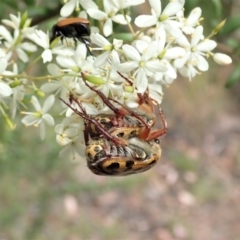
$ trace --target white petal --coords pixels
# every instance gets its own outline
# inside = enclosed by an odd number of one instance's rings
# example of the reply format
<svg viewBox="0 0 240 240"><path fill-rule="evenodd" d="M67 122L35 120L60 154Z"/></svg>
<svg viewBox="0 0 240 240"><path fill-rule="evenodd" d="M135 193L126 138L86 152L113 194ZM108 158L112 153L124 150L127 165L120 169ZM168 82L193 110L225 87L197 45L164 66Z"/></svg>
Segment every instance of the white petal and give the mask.
<svg viewBox="0 0 240 240"><path fill-rule="evenodd" d="M202 11L200 7L197 7L193 9L187 19L187 23L192 26L196 24L200 17L202 13Z"/></svg>
<svg viewBox="0 0 240 240"><path fill-rule="evenodd" d="M106 63L107 60L110 54L110 51L107 51L97 57L94 63L94 67L99 67Z"/></svg>
<svg viewBox="0 0 240 240"><path fill-rule="evenodd" d="M24 117L23 118L21 121L24 125L28 126L36 124L39 120L39 119L32 115L28 115Z"/></svg>
<svg viewBox="0 0 240 240"><path fill-rule="evenodd" d="M140 55L136 49L130 45L126 44L125 43L122 47L123 50L126 55L132 60L137 61L139 62L141 59Z"/></svg>
<svg viewBox="0 0 240 240"><path fill-rule="evenodd" d="M103 47L107 45L111 45L111 44L108 40L98 33L92 33L90 37L92 42L101 47Z"/></svg>
<svg viewBox="0 0 240 240"><path fill-rule="evenodd" d="M63 56L70 57L68 56L73 56L75 52L73 49L73 48L63 46L63 45L60 46L52 49L52 53Z"/></svg>
<svg viewBox="0 0 240 240"><path fill-rule="evenodd" d="M111 52L111 56L113 68L118 66L120 63L120 61L118 53L116 50L114 50Z"/></svg>
<svg viewBox="0 0 240 240"><path fill-rule="evenodd" d="M10 96L13 92L11 88L6 84L2 82L0 82L0 96L2 97L6 97Z"/></svg>
<svg viewBox="0 0 240 240"><path fill-rule="evenodd" d="M36 45L33 44L29 42L25 42L20 45L19 46L26 51L33 52L37 51L37 49Z"/></svg>
<svg viewBox="0 0 240 240"><path fill-rule="evenodd" d="M191 43L192 46L196 46L198 44L202 37L203 33L203 26L198 26L195 30L192 36Z"/></svg>
<svg viewBox="0 0 240 240"><path fill-rule="evenodd" d="M74 59L76 63L77 63L80 68L84 59L85 61L87 54L87 49L85 45L86 44L80 43L80 45L79 43L75 52Z"/></svg>
<svg viewBox="0 0 240 240"><path fill-rule="evenodd" d="M50 95L45 101L43 105L42 112L44 113L48 112L48 111L52 106L55 100L55 99L54 95Z"/></svg>
<svg viewBox="0 0 240 240"><path fill-rule="evenodd" d="M165 24L165 30L170 33L170 35L174 37L176 39L181 38L183 35L181 28L182 27L181 23L178 22L174 20L168 20L162 23Z"/></svg>
<svg viewBox="0 0 240 240"><path fill-rule="evenodd" d="M162 10L161 7L161 1L159 0L149 0L149 3L152 9L156 15L156 16L160 16Z"/></svg>
<svg viewBox="0 0 240 240"><path fill-rule="evenodd" d="M198 51L207 52L212 51L217 45L217 43L213 40L205 39L205 40L197 45L196 48Z"/></svg>
<svg viewBox="0 0 240 240"><path fill-rule="evenodd" d="M44 114L42 117L49 126L54 126L55 122L54 124L54 118L49 114Z"/></svg>
<svg viewBox="0 0 240 240"><path fill-rule="evenodd" d="M6 59L7 58L0 58L0 73L1 73L6 70L8 63Z"/></svg>
<svg viewBox="0 0 240 240"><path fill-rule="evenodd" d="M72 69L70 68L76 67L76 62L71 58L66 57L62 56L57 56L56 59L57 63L61 66L65 68Z"/></svg>
<svg viewBox="0 0 240 240"><path fill-rule="evenodd" d="M86 0L88 1L84 0L80 0L80 3L85 10L92 9L97 9L98 7L95 2L91 0Z"/></svg>
<svg viewBox="0 0 240 240"><path fill-rule="evenodd" d="M106 37L110 36L112 33L113 28L112 24L112 20L110 18L108 19L107 20L104 24L103 28L103 32Z"/></svg>
<svg viewBox="0 0 240 240"><path fill-rule="evenodd" d="M155 34L155 38L158 43L158 52L162 51L163 50L166 43L166 32L162 25L157 29L157 30Z"/></svg>
<svg viewBox="0 0 240 240"><path fill-rule="evenodd" d="M176 39L177 43L184 48L190 48L191 45L190 44L186 36L184 35L180 36L182 37Z"/></svg>
<svg viewBox="0 0 240 240"><path fill-rule="evenodd" d="M197 62L197 66L199 70L203 71L207 71L209 67L209 64L208 63L204 57L200 55L198 55Z"/></svg>
<svg viewBox="0 0 240 240"><path fill-rule="evenodd" d="M232 60L228 55L220 53L215 53L217 54L214 54L213 58L215 62L221 65L227 65L232 63Z"/></svg>
<svg viewBox="0 0 240 240"><path fill-rule="evenodd" d="M44 83L40 88L43 92L48 93L54 92L60 88L61 86L59 81L50 81L52 82Z"/></svg>
<svg viewBox="0 0 240 240"><path fill-rule="evenodd" d="M56 138L57 143L61 146L65 146L67 145L72 141L67 137L63 137L62 135L58 135L57 133Z"/></svg>
<svg viewBox="0 0 240 240"><path fill-rule="evenodd" d="M190 52L187 52L183 57L175 60L174 63L174 67L176 67L178 69L182 68L185 64L189 58L190 54Z"/></svg>
<svg viewBox="0 0 240 240"><path fill-rule="evenodd" d="M62 7L60 11L60 15L63 17L67 17L74 11L75 5L75 0L71 0L69 1Z"/></svg>
<svg viewBox="0 0 240 240"><path fill-rule="evenodd" d="M165 65L168 69L165 73L164 71L165 76L171 79L171 81L174 81L172 80L177 78L177 74L176 71L172 65L165 60Z"/></svg>
<svg viewBox="0 0 240 240"><path fill-rule="evenodd" d="M158 92L154 91L149 91L150 98L154 100L159 104L161 104L162 100L163 96L162 98L163 93L161 96ZM160 87L161 87L161 85L157 86Z"/></svg>
<svg viewBox="0 0 240 240"><path fill-rule="evenodd" d="M156 52L158 46L158 42L156 41L152 41L154 42L151 42L145 52L143 53L142 58L143 61L147 61L151 58L153 57L153 56Z"/></svg>
<svg viewBox="0 0 240 240"><path fill-rule="evenodd" d="M137 62L127 62L119 64L118 69L119 72L127 73L132 71L132 70L137 68L139 65Z"/></svg>
<svg viewBox="0 0 240 240"><path fill-rule="evenodd" d="M49 42L48 35L44 32L40 30L35 30L35 32L27 35L28 38L33 41L40 46L45 49L49 48Z"/></svg>
<svg viewBox="0 0 240 240"><path fill-rule="evenodd" d="M126 14L127 21L124 17L124 15L120 14L118 14L112 17L112 19L113 21L120 24L125 25L129 22L131 22L131 17L127 15Z"/></svg>
<svg viewBox="0 0 240 240"><path fill-rule="evenodd" d="M12 42L13 40L13 39L10 33L4 26L0 26L0 35L9 42Z"/></svg>
<svg viewBox="0 0 240 240"><path fill-rule="evenodd" d="M162 13L162 15L165 15L170 16L174 15L183 8L183 7L185 3L185 1L183 0L173 0L175 1L170 1L165 8Z"/></svg>
<svg viewBox="0 0 240 240"><path fill-rule="evenodd" d="M61 73L59 67L55 64L51 63L47 65L47 69L50 74L53 75L59 75Z"/></svg>
<svg viewBox="0 0 240 240"><path fill-rule="evenodd" d="M31 97L31 102L34 106L35 109L40 112L41 111L41 107L39 102L37 98L34 96Z"/></svg>
<svg viewBox="0 0 240 240"><path fill-rule="evenodd" d="M19 55L20 61L21 59L24 63L28 62L29 59L28 56L25 51L24 52L21 48L17 48L16 50L18 57Z"/></svg>
<svg viewBox="0 0 240 240"><path fill-rule="evenodd" d="M175 47L167 49L166 54L164 56L165 58L172 59L182 58L185 54L186 52L184 48L178 47Z"/></svg>
<svg viewBox="0 0 240 240"><path fill-rule="evenodd" d="M152 60L154 61L150 61L146 62L146 67L149 71L154 73L157 72L166 72L168 68L161 62L157 60Z"/></svg>
<svg viewBox="0 0 240 240"><path fill-rule="evenodd" d="M44 63L49 62L52 60L52 53L50 49L45 49L47 50L44 50L42 54L41 53L41 57L43 58L43 61Z"/></svg>
<svg viewBox="0 0 240 240"><path fill-rule="evenodd" d="M149 27L155 25L156 25L157 21L158 22L157 18L151 15L141 15L137 17L134 22L136 26L140 27L141 28Z"/></svg>
<svg viewBox="0 0 240 240"><path fill-rule="evenodd" d="M144 69L140 68L142 69L139 69L139 70L136 77L136 87L138 91L138 92L143 93L146 91L148 84L148 80L145 72Z"/></svg>
<svg viewBox="0 0 240 240"><path fill-rule="evenodd" d="M106 17L108 17L106 13L97 9L88 9L87 12L91 18L92 17L93 19L100 20L104 20L108 18Z"/></svg>
<svg viewBox="0 0 240 240"><path fill-rule="evenodd" d="M121 47L123 43L123 40L115 39L114 37L113 42L114 49L117 49Z"/></svg>

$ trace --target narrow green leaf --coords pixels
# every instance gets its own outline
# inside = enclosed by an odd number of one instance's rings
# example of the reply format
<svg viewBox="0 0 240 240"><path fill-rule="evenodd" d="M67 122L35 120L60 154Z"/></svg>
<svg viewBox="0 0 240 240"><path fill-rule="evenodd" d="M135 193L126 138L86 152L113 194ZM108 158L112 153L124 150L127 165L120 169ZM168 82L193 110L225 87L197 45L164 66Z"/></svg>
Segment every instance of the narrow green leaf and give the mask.
<svg viewBox="0 0 240 240"><path fill-rule="evenodd" d="M229 78L225 86L228 88L232 87L234 85L238 82L240 81L240 66L238 66L232 73Z"/></svg>
<svg viewBox="0 0 240 240"><path fill-rule="evenodd" d="M217 18L221 16L222 10L222 4L220 0L211 0L214 6L214 10L216 14L215 13L215 18Z"/></svg>

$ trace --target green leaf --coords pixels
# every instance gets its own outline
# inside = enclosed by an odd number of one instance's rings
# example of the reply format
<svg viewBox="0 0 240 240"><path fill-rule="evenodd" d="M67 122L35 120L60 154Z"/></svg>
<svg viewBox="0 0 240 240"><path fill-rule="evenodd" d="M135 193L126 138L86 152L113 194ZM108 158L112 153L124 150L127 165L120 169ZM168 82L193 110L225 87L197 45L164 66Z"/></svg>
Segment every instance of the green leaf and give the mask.
<svg viewBox="0 0 240 240"><path fill-rule="evenodd" d="M240 66L236 67L235 69L230 76L225 86L228 88L229 88L236 84L236 83L240 81Z"/></svg>
<svg viewBox="0 0 240 240"><path fill-rule="evenodd" d="M228 19L227 20L224 27L219 33L221 36L226 35L231 33L240 27L240 15L236 15L238 16L232 17Z"/></svg>
<svg viewBox="0 0 240 240"><path fill-rule="evenodd" d="M215 14L214 17L217 18L221 16L222 10L222 4L220 0L211 0L214 6L214 10Z"/></svg>

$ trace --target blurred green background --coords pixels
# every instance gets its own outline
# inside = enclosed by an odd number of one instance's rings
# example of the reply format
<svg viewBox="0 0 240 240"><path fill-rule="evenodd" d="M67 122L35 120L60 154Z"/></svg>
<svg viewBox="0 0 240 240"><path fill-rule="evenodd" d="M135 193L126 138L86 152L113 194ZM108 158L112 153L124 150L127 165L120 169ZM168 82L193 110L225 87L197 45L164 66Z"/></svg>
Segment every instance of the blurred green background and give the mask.
<svg viewBox="0 0 240 240"><path fill-rule="evenodd" d="M126 177L113 178L96 176L87 169L85 159L59 159L58 154L61 149L56 143L53 129L48 128L48 135L44 141L40 141L38 129L22 127L19 119L16 130L11 131L6 128L5 123L0 120L0 240L40 240L44 239L65 240L151 239L168 240L188 239L205 240L235 240L240 239L240 99L239 76L231 76L237 68L239 44L238 15L240 11L240 1L201 1L187 0L186 11L198 6L203 7L204 24L206 24L205 35L209 34L212 28L225 18L230 22L216 40L220 43L218 51L225 51L235 60L231 66L221 67L210 63L210 70L190 82L186 79L179 78L169 88L165 88L164 94L163 108L169 127L167 135L162 139L162 159L154 168L145 173ZM49 29L53 22L57 19L60 7L56 1L36 1L32 0L18 1L5 0L0 3L1 18L8 18L9 13L17 14L18 11L29 10L29 14L41 28ZM138 11L148 13L148 3Z"/></svg>

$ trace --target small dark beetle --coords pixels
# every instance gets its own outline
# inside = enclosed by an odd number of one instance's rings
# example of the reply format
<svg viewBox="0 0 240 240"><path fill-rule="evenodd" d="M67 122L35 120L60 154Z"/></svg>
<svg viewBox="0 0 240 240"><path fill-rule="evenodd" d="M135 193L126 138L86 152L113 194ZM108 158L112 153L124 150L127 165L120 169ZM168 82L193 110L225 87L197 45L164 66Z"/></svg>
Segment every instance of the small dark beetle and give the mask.
<svg viewBox="0 0 240 240"><path fill-rule="evenodd" d="M60 38L62 42L64 38L73 38L76 46L77 40L77 38L80 42L84 43L88 51L91 55L93 55L90 50L89 47L91 44L89 40L87 38L90 36L91 32L89 25L89 21L87 19L83 18L69 18L61 20L59 22L52 27L52 34L50 40L50 44L55 38L60 37Z"/></svg>

